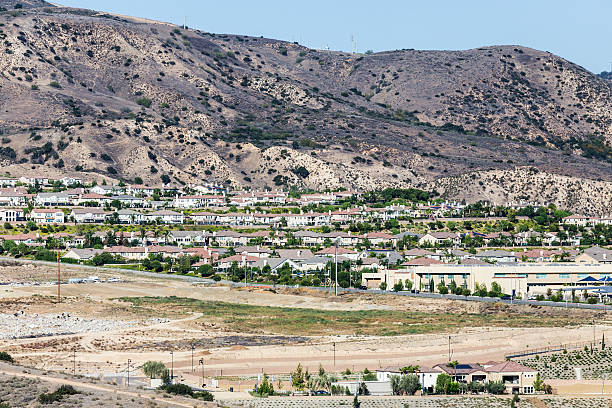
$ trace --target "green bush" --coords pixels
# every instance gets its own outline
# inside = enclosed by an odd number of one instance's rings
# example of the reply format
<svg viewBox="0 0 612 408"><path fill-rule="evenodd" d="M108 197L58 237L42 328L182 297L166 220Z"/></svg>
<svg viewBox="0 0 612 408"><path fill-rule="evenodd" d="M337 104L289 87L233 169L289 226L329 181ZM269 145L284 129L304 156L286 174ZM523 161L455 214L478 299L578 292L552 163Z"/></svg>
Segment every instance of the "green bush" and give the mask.
<svg viewBox="0 0 612 408"><path fill-rule="evenodd" d="M6 352L0 352L0 361L6 361L4 362L14 363L14 360L11 355Z"/></svg>
<svg viewBox="0 0 612 408"><path fill-rule="evenodd" d="M152 102L152 100L148 98L144 97L140 98L136 101L137 104L142 106L146 108L148 108L151 106Z"/></svg>
<svg viewBox="0 0 612 408"><path fill-rule="evenodd" d="M52 393L43 393L38 396L38 401L43 404L48 404L60 401L67 395L74 395L80 393L74 389L71 385L61 385L57 390Z"/></svg>
<svg viewBox="0 0 612 408"><path fill-rule="evenodd" d="M169 393L177 395L184 395L193 396L194 393L192 388L185 384L179 383L175 384L169 384L161 386L160 389L161 389Z"/></svg>
<svg viewBox="0 0 612 408"><path fill-rule="evenodd" d="M54 88L59 89L61 89L62 88L60 84L56 81L51 81L49 85Z"/></svg>

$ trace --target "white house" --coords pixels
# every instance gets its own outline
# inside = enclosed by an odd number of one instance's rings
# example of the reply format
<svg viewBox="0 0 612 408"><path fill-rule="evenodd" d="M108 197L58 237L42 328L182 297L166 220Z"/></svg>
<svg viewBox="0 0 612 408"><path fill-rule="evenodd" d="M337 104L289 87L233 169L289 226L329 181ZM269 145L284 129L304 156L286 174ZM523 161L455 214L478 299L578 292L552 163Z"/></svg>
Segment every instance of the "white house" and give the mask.
<svg viewBox="0 0 612 408"><path fill-rule="evenodd" d="M419 239L419 245L427 245L425 244L434 245L436 244L441 245L446 243L451 245L456 246L460 245L461 240L458 234L451 232L438 231L436 232L431 232L424 235Z"/></svg>
<svg viewBox="0 0 612 408"><path fill-rule="evenodd" d="M0 177L0 187L15 187L18 181L16 178L4 177Z"/></svg>
<svg viewBox="0 0 612 408"><path fill-rule="evenodd" d="M0 222L13 222L20 221L24 220L24 210L17 208L0 208Z"/></svg>
<svg viewBox="0 0 612 408"><path fill-rule="evenodd" d="M106 219L109 213L100 208L96 207L91 207L87 208L76 208L71 211L70 215L76 223L103 223Z"/></svg>
<svg viewBox="0 0 612 408"><path fill-rule="evenodd" d="M144 216L145 221L150 222L155 222L159 221L160 223L167 224L180 224L184 223L184 214L178 212L167 210L161 210L146 214Z"/></svg>
<svg viewBox="0 0 612 408"><path fill-rule="evenodd" d="M24 188L20 187L13 188L0 188L0 205L19 206L25 206L27 202L28 197L27 192Z"/></svg>
<svg viewBox="0 0 612 408"><path fill-rule="evenodd" d="M71 201L69 194L61 192L46 192L48 193L41 192L36 195L35 200L35 204L42 206L65 206L70 205Z"/></svg>
<svg viewBox="0 0 612 408"><path fill-rule="evenodd" d="M144 220L144 215L141 213L133 210L127 209L122 209L117 211L118 219L119 223L124 224L141 224Z"/></svg>
<svg viewBox="0 0 612 408"><path fill-rule="evenodd" d="M65 219L63 211L59 209L33 209L30 213L30 217L34 222L39 223L64 223L64 219Z"/></svg>

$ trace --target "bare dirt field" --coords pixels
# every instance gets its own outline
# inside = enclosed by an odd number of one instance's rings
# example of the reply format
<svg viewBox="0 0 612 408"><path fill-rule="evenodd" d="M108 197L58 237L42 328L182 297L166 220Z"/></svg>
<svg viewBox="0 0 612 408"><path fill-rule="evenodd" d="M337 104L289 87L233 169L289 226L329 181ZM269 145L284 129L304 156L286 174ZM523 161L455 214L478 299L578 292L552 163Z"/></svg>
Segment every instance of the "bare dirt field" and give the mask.
<svg viewBox="0 0 612 408"><path fill-rule="evenodd" d="M241 375L244 388L257 373L281 374L288 373L301 363L312 372L322 365L328 371L371 369L393 364L412 364L431 365L444 362L449 358L465 362L500 360L507 354L530 348L591 341L594 337L593 320L597 339L611 334L607 315L601 312L414 298L389 295L345 294L336 298L327 293L311 290L232 289L222 286L210 286L165 278L148 278L119 273L97 272L97 276L120 276L121 282L62 285L62 303L56 303L56 286L0 286L0 311L12 319L0 322L3 336L12 340L0 343L0 351L8 351L19 364L40 369L72 372L74 363L77 374L100 375L124 375L128 358L135 364L134 374L141 374L139 369L146 360L160 360L173 367L178 376L191 383L201 383L202 369L206 378L224 375L223 385L233 385ZM29 274L27 279L52 280L53 268L41 266L34 270L20 267L0 267L0 281L8 276L15 282L22 272ZM88 276L94 273L73 269L72 276Z"/></svg>

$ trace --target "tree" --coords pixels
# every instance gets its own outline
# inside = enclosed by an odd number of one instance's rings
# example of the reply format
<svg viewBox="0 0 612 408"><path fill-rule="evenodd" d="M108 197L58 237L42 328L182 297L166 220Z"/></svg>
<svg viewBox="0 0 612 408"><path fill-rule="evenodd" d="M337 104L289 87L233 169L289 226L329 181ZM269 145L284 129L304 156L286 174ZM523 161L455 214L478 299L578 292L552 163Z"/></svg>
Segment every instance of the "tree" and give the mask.
<svg viewBox="0 0 612 408"><path fill-rule="evenodd" d="M395 375L391 377L391 384L394 395L414 395L417 391L421 389L421 385L417 376L413 374L406 375L398 376Z"/></svg>
<svg viewBox="0 0 612 408"><path fill-rule="evenodd" d="M439 374L436 381L436 385L435 389L436 393L441 394L446 394L448 389L448 386L451 382L451 378L448 374L444 373L440 373L442 374Z"/></svg>
<svg viewBox="0 0 612 408"><path fill-rule="evenodd" d="M291 375L291 381L292 385L295 389L299 391L303 391L306 385L306 380L305 375L303 371L301 363L299 363L296 369Z"/></svg>
<svg viewBox="0 0 612 408"><path fill-rule="evenodd" d="M363 372L363 381L376 381L377 378L375 373L372 372L366 368Z"/></svg>
<svg viewBox="0 0 612 408"><path fill-rule="evenodd" d="M381 282L379 286L379 289L385 291L387 288L387 283L385 282Z"/></svg>
<svg viewBox="0 0 612 408"><path fill-rule="evenodd" d="M264 373L264 375L263 380L261 385L255 387L255 393L261 396L265 397L270 396L275 394L273 385L269 380L267 374Z"/></svg>
<svg viewBox="0 0 612 408"><path fill-rule="evenodd" d="M500 285L496 282L494 280L491 285L491 289L489 292L489 296L492 297L498 297L502 294L502 290Z"/></svg>
<svg viewBox="0 0 612 408"><path fill-rule="evenodd" d="M208 264L205 264L198 267L197 272L199 274L203 277L209 277L213 275L214 274L214 270L212 266Z"/></svg>
<svg viewBox="0 0 612 408"><path fill-rule="evenodd" d="M403 290L404 288L403 284L401 280L400 280L394 284L393 289L394 292L398 292Z"/></svg>
<svg viewBox="0 0 612 408"><path fill-rule="evenodd" d="M443 284L445 283L441 282L437 285L438 292L441 294L448 294L448 288Z"/></svg>
<svg viewBox="0 0 612 408"><path fill-rule="evenodd" d="M406 279L404 282L404 289L408 291L410 291L412 289L413 285L412 281Z"/></svg>
<svg viewBox="0 0 612 408"><path fill-rule="evenodd" d="M159 361L148 361L143 364L142 369L145 375L151 378L161 378L166 370L165 364Z"/></svg>
<svg viewBox="0 0 612 408"><path fill-rule="evenodd" d="M534 389L536 391L542 391L544 383L540 376L539 371L536 375L536 378L533 383Z"/></svg>
<svg viewBox="0 0 612 408"><path fill-rule="evenodd" d="M504 385L501 381L497 382L491 381L487 383L486 388L486 389L488 393L497 395L505 393L505 387Z"/></svg>

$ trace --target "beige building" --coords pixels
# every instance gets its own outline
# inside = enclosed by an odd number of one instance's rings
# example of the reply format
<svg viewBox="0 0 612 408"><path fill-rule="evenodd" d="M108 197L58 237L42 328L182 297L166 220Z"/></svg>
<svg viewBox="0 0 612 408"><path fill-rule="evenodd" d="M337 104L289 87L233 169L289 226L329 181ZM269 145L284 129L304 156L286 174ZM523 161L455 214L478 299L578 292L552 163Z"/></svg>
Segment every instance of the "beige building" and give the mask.
<svg viewBox="0 0 612 408"><path fill-rule="evenodd" d="M537 376L537 371L513 361L505 361L497 364L485 364L483 365L488 375L487 381L502 382L506 388L506 393L523 394L534 394L534 382Z"/></svg>
<svg viewBox="0 0 612 408"><path fill-rule="evenodd" d="M441 281L447 286L454 280L457 285L469 289L473 294L476 284L485 285L490 290L492 282L497 282L501 287L503 292L508 294L515 293L525 299L531 294L545 294L548 288L555 290L577 285L582 286L579 281L588 277L599 279L612 275L612 264L549 263L517 263L512 265L504 264L467 265L457 264L451 265L447 264L413 267L408 269L415 274L415 287L420 290L429 291L430 284L433 280L434 290Z"/></svg>
<svg viewBox="0 0 612 408"><path fill-rule="evenodd" d="M401 269L380 269L375 272L369 273L362 273L362 285L370 289L378 289L382 283L386 284L387 289L392 289L394 285L400 281L405 284L406 280L414 283L415 276L414 272L405 267Z"/></svg>
<svg viewBox="0 0 612 408"><path fill-rule="evenodd" d="M433 282L433 291L437 291L437 286L442 281L447 288L452 280L458 286L469 289L473 294L476 284L483 285L490 289L493 282L499 283L504 293L519 295L524 299L533 294L545 294L550 287L553 291L560 289L566 289L571 286L582 287L581 280L590 277L597 280L612 276L612 264L558 263L516 263L512 264L437 264L417 266L406 266L400 269L382 269L374 273L363 273L361 284L371 289L379 288L381 283L385 282L388 290L392 289L394 284L401 280L404 284L408 279L413 283L413 287L421 291L430 291L430 286Z"/></svg>

